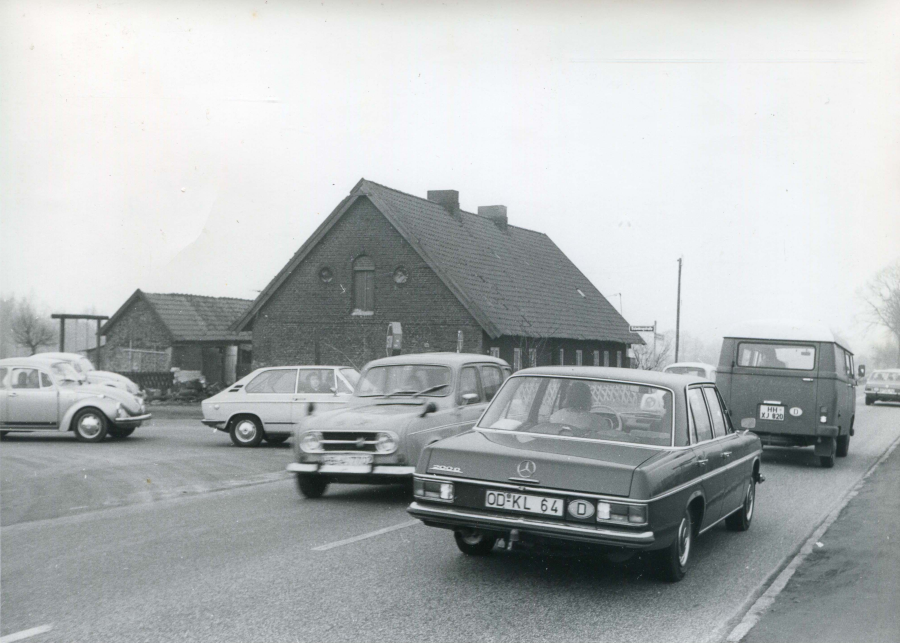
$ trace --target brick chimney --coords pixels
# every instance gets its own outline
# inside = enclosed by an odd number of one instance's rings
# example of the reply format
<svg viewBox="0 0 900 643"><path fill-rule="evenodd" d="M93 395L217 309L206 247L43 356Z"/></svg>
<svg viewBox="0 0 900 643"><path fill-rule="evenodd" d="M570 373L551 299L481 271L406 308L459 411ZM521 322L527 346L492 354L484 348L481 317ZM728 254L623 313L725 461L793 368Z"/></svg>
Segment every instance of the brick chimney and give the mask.
<svg viewBox="0 0 900 643"><path fill-rule="evenodd" d="M458 218L460 217L459 194L458 190L429 190L427 193L427 200L443 207L453 216Z"/></svg>
<svg viewBox="0 0 900 643"><path fill-rule="evenodd" d="M494 205L490 206L478 206L478 215L491 219L498 228L505 231L508 225L507 208L505 205Z"/></svg>

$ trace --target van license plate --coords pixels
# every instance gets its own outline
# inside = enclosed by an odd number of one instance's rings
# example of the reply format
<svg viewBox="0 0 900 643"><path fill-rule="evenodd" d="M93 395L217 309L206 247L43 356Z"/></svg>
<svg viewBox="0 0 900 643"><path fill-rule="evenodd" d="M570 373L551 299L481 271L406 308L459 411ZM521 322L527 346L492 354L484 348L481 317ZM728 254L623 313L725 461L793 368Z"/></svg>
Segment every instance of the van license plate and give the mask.
<svg viewBox="0 0 900 643"><path fill-rule="evenodd" d="M486 491L485 506L495 508L539 514L558 516L563 516L563 503L562 499L542 497L522 494L493 491Z"/></svg>
<svg viewBox="0 0 900 643"><path fill-rule="evenodd" d="M784 410L784 406L764 405L759 406L759 419L762 420L784 421L785 417Z"/></svg>

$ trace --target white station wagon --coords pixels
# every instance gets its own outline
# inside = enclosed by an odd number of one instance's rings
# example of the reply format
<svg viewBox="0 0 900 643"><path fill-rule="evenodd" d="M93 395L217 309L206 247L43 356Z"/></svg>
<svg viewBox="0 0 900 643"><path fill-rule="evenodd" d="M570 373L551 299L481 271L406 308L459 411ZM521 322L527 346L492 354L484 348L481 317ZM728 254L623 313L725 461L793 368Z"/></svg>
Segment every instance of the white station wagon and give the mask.
<svg viewBox="0 0 900 643"><path fill-rule="evenodd" d="M354 368L339 366L278 366L258 369L214 396L202 402L203 423L230 434L233 444L242 447L256 447L263 440L273 444L281 443L289 438L295 425L307 414L308 405L312 402L318 410L327 410L350 402L359 374Z"/></svg>

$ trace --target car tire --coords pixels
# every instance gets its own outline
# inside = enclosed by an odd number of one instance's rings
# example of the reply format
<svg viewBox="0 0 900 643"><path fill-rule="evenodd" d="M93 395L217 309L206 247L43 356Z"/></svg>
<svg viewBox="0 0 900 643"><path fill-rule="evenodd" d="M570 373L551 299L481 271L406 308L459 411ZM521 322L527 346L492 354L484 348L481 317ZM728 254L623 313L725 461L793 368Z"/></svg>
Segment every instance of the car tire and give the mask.
<svg viewBox="0 0 900 643"><path fill-rule="evenodd" d="M837 437L836 456L842 458L847 456L849 451L850 439L850 435L848 434L846 435L841 435Z"/></svg>
<svg viewBox="0 0 900 643"><path fill-rule="evenodd" d="M106 416L99 410L92 408L87 408L77 412L72 421L72 428L77 439L84 442L101 442L106 436L108 432L108 422Z"/></svg>
<svg viewBox="0 0 900 643"><path fill-rule="evenodd" d="M835 459L837 448L837 440L833 440L833 447L830 455L820 456L819 457L820 466L823 468L833 468L835 463Z"/></svg>
<svg viewBox="0 0 900 643"><path fill-rule="evenodd" d="M693 542L696 535L690 508L686 508L680 522L673 542L666 549L659 551L659 572L662 579L673 583L682 580L686 574L693 548Z"/></svg>
<svg viewBox="0 0 900 643"><path fill-rule="evenodd" d="M265 436L258 420L252 417L246 416L237 419L233 421L229 432L233 443L239 447L257 447Z"/></svg>
<svg viewBox="0 0 900 643"><path fill-rule="evenodd" d="M298 473L296 476L296 481L298 489L301 495L308 499L316 499L324 495L329 483L325 478L317 474Z"/></svg>
<svg viewBox="0 0 900 643"><path fill-rule="evenodd" d="M745 531L749 529L755 509L755 493L756 481L752 477L748 484L743 503L740 509L729 516L725 520L727 528L732 531Z"/></svg>
<svg viewBox="0 0 900 643"><path fill-rule="evenodd" d="M286 435L279 436L265 436L264 438L267 443L275 445L276 444L280 444L286 441L290 436Z"/></svg>
<svg viewBox="0 0 900 643"><path fill-rule="evenodd" d="M454 538L458 548L464 554L471 556L484 556L490 554L496 544L497 536L489 536L479 530L473 529L458 529L454 531Z"/></svg>
<svg viewBox="0 0 900 643"><path fill-rule="evenodd" d="M869 396L866 396L865 399L865 405L870 406L874 403L874 398Z"/></svg>
<svg viewBox="0 0 900 643"><path fill-rule="evenodd" d="M123 439L128 437L135 431L135 427L125 428L119 428L114 426L110 426L108 432L111 437L117 439Z"/></svg>

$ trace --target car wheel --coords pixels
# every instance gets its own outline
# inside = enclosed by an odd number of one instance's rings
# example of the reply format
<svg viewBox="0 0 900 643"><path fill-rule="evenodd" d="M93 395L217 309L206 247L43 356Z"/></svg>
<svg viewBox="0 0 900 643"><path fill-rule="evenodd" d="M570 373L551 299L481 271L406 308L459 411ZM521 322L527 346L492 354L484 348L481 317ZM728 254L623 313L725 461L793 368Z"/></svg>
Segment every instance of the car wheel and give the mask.
<svg viewBox="0 0 900 643"><path fill-rule="evenodd" d="M236 446L243 447L255 447L259 445L264 436L262 429L259 423L255 418L249 417L243 417L234 421L231 427L230 434L232 441Z"/></svg>
<svg viewBox="0 0 900 643"><path fill-rule="evenodd" d="M686 508L678 527L676 536L671 545L659 553L660 573L663 579L669 582L678 582L684 578L693 549L694 531L693 518L689 508Z"/></svg>
<svg viewBox="0 0 900 643"><path fill-rule="evenodd" d="M755 491L756 481L752 477L748 484L743 504L741 508L726 518L726 527L732 531L745 531L749 529L752 519L755 507Z"/></svg>
<svg viewBox="0 0 900 643"><path fill-rule="evenodd" d="M873 404L874 400L872 397L868 396L866 396L865 399L865 403L868 407L869 406Z"/></svg>
<svg viewBox="0 0 900 643"><path fill-rule="evenodd" d="M135 427L127 428L119 428L114 426L110 426L108 431L110 436L117 439L121 439L126 438L132 434L135 430Z"/></svg>
<svg viewBox="0 0 900 643"><path fill-rule="evenodd" d="M280 436L267 436L264 438L268 444L280 444L286 441L290 436L286 435Z"/></svg>
<svg viewBox="0 0 900 643"><path fill-rule="evenodd" d="M845 457L848 455L850 442L850 435L849 434L845 435L837 436L836 457Z"/></svg>
<svg viewBox="0 0 900 643"><path fill-rule="evenodd" d="M313 499L320 498L325 492L328 486L328 481L321 476L316 474L309 474L299 473L295 475L299 492L306 498Z"/></svg>
<svg viewBox="0 0 900 643"><path fill-rule="evenodd" d="M86 442L100 442L106 437L108 430L108 424L106 416L101 412L92 408L88 408L78 412L73 419L72 424L75 435L78 440Z"/></svg>
<svg viewBox="0 0 900 643"><path fill-rule="evenodd" d="M837 446L837 440L832 441L832 449L830 454L825 456L819 456L819 460L821 468L833 468L835 463L835 459Z"/></svg>
<svg viewBox="0 0 900 643"><path fill-rule="evenodd" d="M484 556L489 554L492 550L497 540L497 536L489 536L476 529L462 528L454 531L454 536L457 546L462 553L472 556Z"/></svg>

